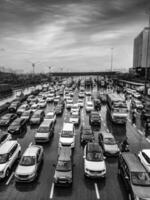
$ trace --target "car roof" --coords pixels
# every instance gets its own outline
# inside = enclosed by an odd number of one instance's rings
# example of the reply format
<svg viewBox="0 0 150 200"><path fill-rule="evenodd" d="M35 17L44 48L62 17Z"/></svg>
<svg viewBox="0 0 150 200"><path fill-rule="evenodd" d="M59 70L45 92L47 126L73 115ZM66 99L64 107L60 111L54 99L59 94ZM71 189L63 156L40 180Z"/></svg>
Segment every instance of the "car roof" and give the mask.
<svg viewBox="0 0 150 200"><path fill-rule="evenodd" d="M59 155L58 160L62 160L60 161L64 160L62 161L67 161L71 159L71 156L72 152L70 147L61 147L59 150Z"/></svg>
<svg viewBox="0 0 150 200"><path fill-rule="evenodd" d="M73 123L64 123L63 127L63 131L67 131L70 130L68 131L73 130Z"/></svg>
<svg viewBox="0 0 150 200"><path fill-rule="evenodd" d="M7 141L0 146L0 154L4 154L9 152L12 147L16 144L17 144L17 141L13 140L8 140L10 141Z"/></svg>
<svg viewBox="0 0 150 200"><path fill-rule="evenodd" d="M40 127L47 127L54 121L52 120L46 120L48 119L44 120L41 124Z"/></svg>
<svg viewBox="0 0 150 200"><path fill-rule="evenodd" d="M46 116L50 115L54 115L55 113L55 111L50 111L52 112L48 112L46 115Z"/></svg>
<svg viewBox="0 0 150 200"><path fill-rule="evenodd" d="M88 143L87 146L87 151L90 152L102 152L102 150L99 144L95 142L90 143L92 142Z"/></svg>
<svg viewBox="0 0 150 200"><path fill-rule="evenodd" d="M134 154L130 152L126 153L124 152L123 154L122 152L122 156L126 162L131 172L137 172L135 171L141 172L145 172L145 168L143 166L140 162L137 156Z"/></svg>
<svg viewBox="0 0 150 200"><path fill-rule="evenodd" d="M24 156L36 156L37 153L40 148L38 145L32 145L28 147L25 151L23 155Z"/></svg>

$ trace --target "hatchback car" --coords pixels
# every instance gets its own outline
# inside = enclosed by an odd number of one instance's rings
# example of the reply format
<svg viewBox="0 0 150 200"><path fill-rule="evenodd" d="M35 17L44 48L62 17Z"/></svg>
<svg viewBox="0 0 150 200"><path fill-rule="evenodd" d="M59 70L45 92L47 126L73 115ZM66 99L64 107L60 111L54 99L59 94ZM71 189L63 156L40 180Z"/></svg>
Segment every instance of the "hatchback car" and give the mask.
<svg viewBox="0 0 150 200"><path fill-rule="evenodd" d="M20 134L25 131L23 130L26 130L26 120L21 118L17 118L17 120L16 118L8 128L8 132L12 134L15 134L18 133Z"/></svg>
<svg viewBox="0 0 150 200"><path fill-rule="evenodd" d="M43 152L43 147L38 145L32 145L27 148L22 156L17 168L15 172L15 180L18 182L30 182L34 180L37 176L41 165L43 161L44 151Z"/></svg>
<svg viewBox="0 0 150 200"><path fill-rule="evenodd" d="M38 102L39 108L45 108L47 104L46 100L42 100L44 99L41 100Z"/></svg>
<svg viewBox="0 0 150 200"><path fill-rule="evenodd" d="M103 150L105 156L118 156L120 151L117 143L114 137L111 133L105 132L101 132L103 133L100 133L98 137L99 143L101 146Z"/></svg>
<svg viewBox="0 0 150 200"><path fill-rule="evenodd" d="M16 161L20 158L21 152L21 148L20 144L16 141L12 140L8 141L7 141L0 146L0 179L4 179L5 177L9 177L10 173L10 171L12 167L15 162Z"/></svg>
<svg viewBox="0 0 150 200"><path fill-rule="evenodd" d="M0 118L0 127L5 127L9 126L11 122L17 118L17 115L12 113L7 113L9 114L6 114Z"/></svg>
<svg viewBox="0 0 150 200"><path fill-rule="evenodd" d="M103 152L99 144L94 142L90 143L87 143L84 149L84 157L83 155L84 161L84 175L87 177L95 178L99 178L103 177L103 179L106 175L106 166L103 154Z"/></svg>

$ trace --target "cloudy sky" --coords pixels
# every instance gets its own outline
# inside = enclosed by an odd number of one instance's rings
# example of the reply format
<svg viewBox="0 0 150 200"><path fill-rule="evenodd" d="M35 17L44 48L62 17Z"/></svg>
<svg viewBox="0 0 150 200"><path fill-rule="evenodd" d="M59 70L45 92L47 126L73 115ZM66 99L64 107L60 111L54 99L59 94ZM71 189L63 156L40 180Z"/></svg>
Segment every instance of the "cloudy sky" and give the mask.
<svg viewBox="0 0 150 200"><path fill-rule="evenodd" d="M52 66L52 71L58 71L62 70L67 71L102 71L110 69L110 62L111 48L113 48L113 69L127 69L132 66L133 60L133 41L134 39L144 27L148 25L148 21L147 8L150 7L150 0L0 0L0 66L16 69L22 69L26 72L30 72L32 69L31 65L35 62L36 72L44 72L49 71L49 66Z"/></svg>

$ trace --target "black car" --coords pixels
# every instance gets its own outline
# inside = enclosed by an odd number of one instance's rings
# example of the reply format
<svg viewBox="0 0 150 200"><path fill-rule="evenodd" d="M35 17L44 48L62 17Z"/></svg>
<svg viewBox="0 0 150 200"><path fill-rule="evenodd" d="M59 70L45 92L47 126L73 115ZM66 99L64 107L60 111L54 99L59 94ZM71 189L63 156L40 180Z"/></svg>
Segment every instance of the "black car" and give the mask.
<svg viewBox="0 0 150 200"><path fill-rule="evenodd" d="M92 126L99 127L100 129L101 125L101 118L98 112L94 111L92 111L89 116L89 124Z"/></svg>
<svg viewBox="0 0 150 200"><path fill-rule="evenodd" d="M98 111L101 110L101 101L98 99L94 99L94 109Z"/></svg>
<svg viewBox="0 0 150 200"><path fill-rule="evenodd" d="M107 99L106 94L98 94L97 98L101 101L101 103L105 104L107 101Z"/></svg>
<svg viewBox="0 0 150 200"><path fill-rule="evenodd" d="M81 125L80 136L80 143L81 145L85 145L89 142L95 141L94 140L94 134L90 126L84 126L86 127L82 126Z"/></svg>
<svg viewBox="0 0 150 200"><path fill-rule="evenodd" d="M5 127L9 126L11 122L17 118L17 115L13 113L10 113L6 114L0 118L0 127Z"/></svg>
<svg viewBox="0 0 150 200"><path fill-rule="evenodd" d="M20 133L24 132L25 129L26 131L26 120L21 118L18 118L14 121L13 122L8 128L8 132L12 134Z"/></svg>
<svg viewBox="0 0 150 200"><path fill-rule="evenodd" d="M18 108L21 104L19 101L14 101L14 103L13 101L9 107L8 106L8 111L11 112L16 112Z"/></svg>
<svg viewBox="0 0 150 200"><path fill-rule="evenodd" d="M28 111L24 111L21 116L21 118L26 120L26 122L29 122L31 117L32 117L33 111L31 110L26 110Z"/></svg>

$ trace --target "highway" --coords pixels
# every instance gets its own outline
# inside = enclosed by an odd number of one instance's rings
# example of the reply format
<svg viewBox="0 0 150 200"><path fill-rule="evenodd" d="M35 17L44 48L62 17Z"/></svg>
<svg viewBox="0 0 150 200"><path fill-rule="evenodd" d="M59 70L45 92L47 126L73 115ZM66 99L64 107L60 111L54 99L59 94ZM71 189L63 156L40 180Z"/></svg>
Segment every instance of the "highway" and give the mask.
<svg viewBox="0 0 150 200"><path fill-rule="evenodd" d="M66 188L56 187L53 182L54 170L53 164L55 164L57 159L58 143L59 137L59 133L63 125L63 122L68 120L69 116L69 112L65 108L62 117L57 117L57 121L55 125L55 133L53 138L49 144L43 144L44 150L44 162L41 168L39 175L36 180L32 183L15 183L14 172L16 167L15 165L13 169L9 178L0 183L0 200L46 200L50 199L59 200L94 200L98 199L105 200L126 200L128 199L126 190L122 181L118 176L117 169L117 158L106 158L106 164L107 170L106 175L106 179L92 180L84 177L83 162L83 149L80 145L80 137L79 132L81 124L89 124L89 118L86 112L84 107L80 113L81 119L80 126L76 128L76 144L75 149L73 153L73 160L75 164L73 174L73 183L72 187ZM145 138L141 131L139 133L137 128L131 124L130 119L128 119L126 126L115 125L111 123L107 114L105 105L103 105L101 111L100 110L102 121L101 131L105 131L110 130L114 135L117 141L121 142L127 135L130 146L130 151L136 153L141 149L150 147L150 143ZM28 126L26 131L17 137L17 139L22 146L22 154L29 144L34 144L34 134L36 131L37 127L31 128ZM45 114L54 107L54 104L48 104L45 110ZM74 103L77 102L78 96L78 92L76 89L74 97ZM92 92L95 97L97 93L97 89L95 86ZM98 132L95 132L95 141L97 138Z"/></svg>

